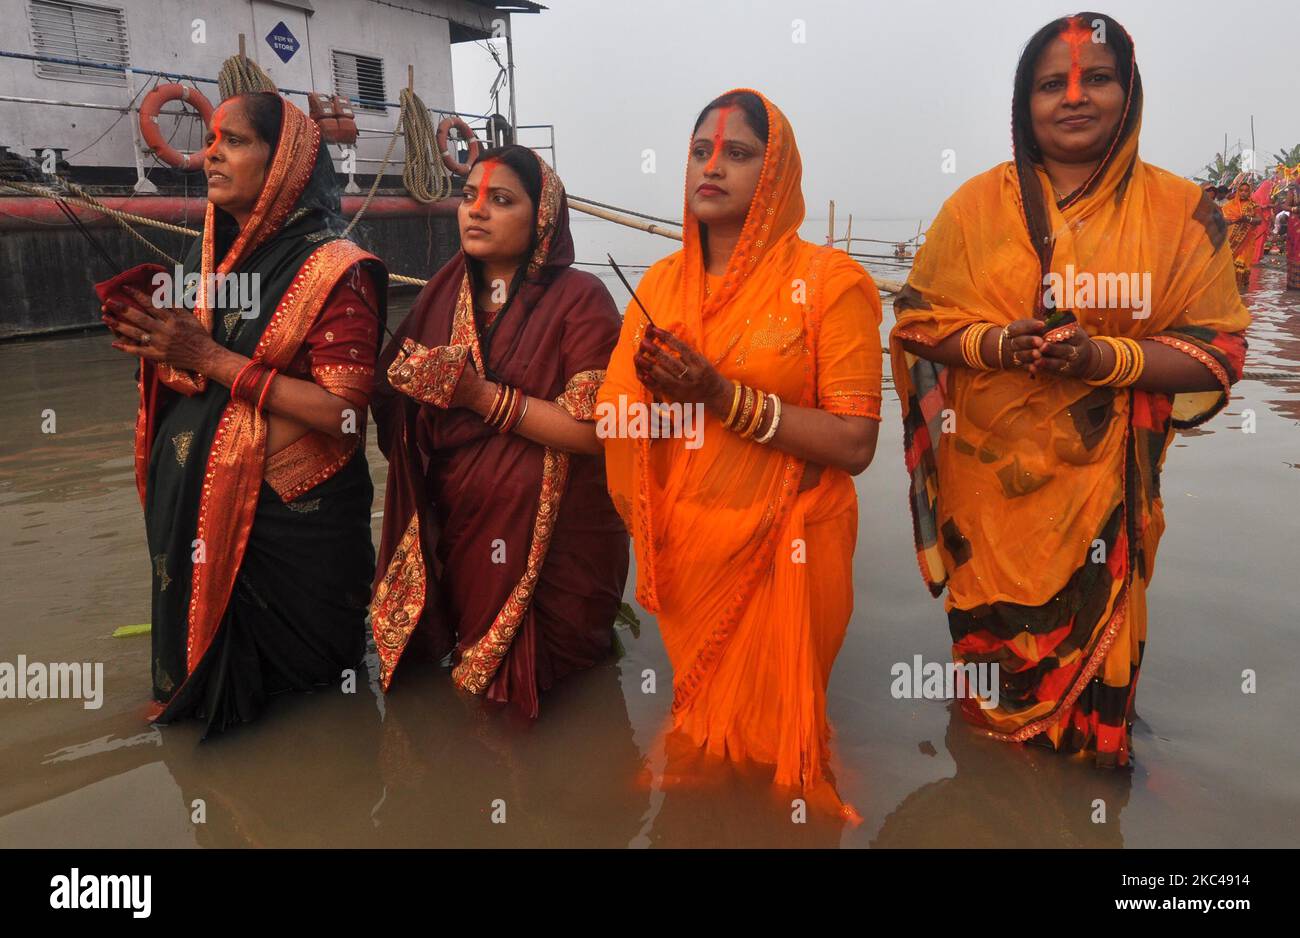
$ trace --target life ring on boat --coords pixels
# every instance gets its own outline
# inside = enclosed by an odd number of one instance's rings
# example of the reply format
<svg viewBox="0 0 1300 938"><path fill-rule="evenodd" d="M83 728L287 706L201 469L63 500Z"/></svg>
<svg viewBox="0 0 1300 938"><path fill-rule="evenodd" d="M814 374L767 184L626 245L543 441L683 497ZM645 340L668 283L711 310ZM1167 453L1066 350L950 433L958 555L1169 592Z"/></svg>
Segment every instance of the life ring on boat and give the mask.
<svg viewBox="0 0 1300 938"><path fill-rule="evenodd" d="M444 165L453 173L460 176L468 176L471 168L479 153L480 143L469 126L460 116L450 115L441 119L436 132L436 140ZM469 147L468 159L465 163L457 160L449 148L449 131L454 127L459 131L462 139L468 141Z"/></svg>
<svg viewBox="0 0 1300 938"><path fill-rule="evenodd" d="M152 153L163 162L182 171L190 171L202 169L204 150L193 153L183 153L170 145L164 138L157 122L161 108L168 102L178 100L194 107L206 128L210 123L213 112L213 106L199 90L176 83L164 83L155 87L145 97L139 109L139 124L142 137Z"/></svg>

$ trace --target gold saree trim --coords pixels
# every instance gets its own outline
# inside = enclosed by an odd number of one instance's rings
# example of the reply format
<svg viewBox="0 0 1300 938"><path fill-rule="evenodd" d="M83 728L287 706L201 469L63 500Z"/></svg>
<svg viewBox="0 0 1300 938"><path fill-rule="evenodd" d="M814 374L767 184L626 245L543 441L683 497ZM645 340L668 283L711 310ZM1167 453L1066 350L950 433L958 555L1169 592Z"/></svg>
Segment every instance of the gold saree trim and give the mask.
<svg viewBox="0 0 1300 938"><path fill-rule="evenodd" d="M265 447L268 428L267 418L247 402L231 399L222 414L210 449L200 498L196 536L206 559L193 565L191 599L188 613L187 672L192 673L214 638L225 610L251 531L260 488L266 469ZM258 343L252 358L276 369L288 367L331 291L352 266L372 256L354 244L342 240L325 243L309 256L286 291Z"/></svg>
<svg viewBox="0 0 1300 938"><path fill-rule="evenodd" d="M370 604L371 626L380 663L380 678L382 691L387 692L396 666L423 612L426 594L426 571L421 546L418 514L414 513Z"/></svg>
<svg viewBox="0 0 1300 938"><path fill-rule="evenodd" d="M363 440L363 434L359 432L340 439L314 429L266 459L265 482L287 503L293 501L336 473L346 465Z"/></svg>
<svg viewBox="0 0 1300 938"><path fill-rule="evenodd" d="M569 471L571 454L547 447L544 452L542 484L524 573L486 633L474 644L463 650L459 663L453 669L452 678L461 689L477 694L483 693L495 675L511 646L530 604L550 545ZM594 415L597 392L604 379L605 370L589 370L574 374L554 402L577 420L591 420Z"/></svg>

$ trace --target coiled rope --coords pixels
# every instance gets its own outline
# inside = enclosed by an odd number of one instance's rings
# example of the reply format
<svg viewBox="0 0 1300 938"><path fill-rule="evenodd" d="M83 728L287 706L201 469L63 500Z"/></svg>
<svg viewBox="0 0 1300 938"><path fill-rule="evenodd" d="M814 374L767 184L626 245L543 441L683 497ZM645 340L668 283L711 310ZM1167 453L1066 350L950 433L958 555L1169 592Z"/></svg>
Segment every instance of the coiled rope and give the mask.
<svg viewBox="0 0 1300 938"><path fill-rule="evenodd" d="M418 202L429 204L446 198L452 190L452 176L442 159L437 144L436 131L427 108L413 90L403 89L400 94L401 114L398 127L405 133L405 166L403 172L403 183L409 194Z"/></svg>
<svg viewBox="0 0 1300 938"><path fill-rule="evenodd" d="M398 136L405 136L405 157L402 177L404 186L411 198L418 202L429 204L446 198L452 190L452 179L437 150L436 135L427 109L419 97L410 88L401 90L399 98L400 108L399 119L382 161L364 201L343 232L343 237L347 237L371 204L390 161Z"/></svg>
<svg viewBox="0 0 1300 938"><path fill-rule="evenodd" d="M278 93L278 89L274 82L258 64L246 56L236 54L223 61L218 77L219 95L222 101L240 94L268 91Z"/></svg>

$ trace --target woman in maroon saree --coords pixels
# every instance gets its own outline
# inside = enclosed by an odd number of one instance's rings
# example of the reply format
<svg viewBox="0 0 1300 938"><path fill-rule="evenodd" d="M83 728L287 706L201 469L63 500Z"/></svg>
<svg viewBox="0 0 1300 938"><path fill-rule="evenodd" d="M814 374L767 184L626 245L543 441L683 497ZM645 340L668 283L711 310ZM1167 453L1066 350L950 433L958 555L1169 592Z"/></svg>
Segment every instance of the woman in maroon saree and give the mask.
<svg viewBox="0 0 1300 938"><path fill-rule="evenodd" d="M434 276L381 356L372 405L381 449L389 461L383 529L371 616L384 690L413 639L438 661L450 657L456 686L538 716L538 694L568 673L594 665L612 650L612 629L628 573L628 536L606 492L603 455L594 425L595 396L621 328L616 305L596 276L572 269L574 255L566 200L559 178L534 152L513 145L481 154L467 179L459 217L463 249Z"/></svg>

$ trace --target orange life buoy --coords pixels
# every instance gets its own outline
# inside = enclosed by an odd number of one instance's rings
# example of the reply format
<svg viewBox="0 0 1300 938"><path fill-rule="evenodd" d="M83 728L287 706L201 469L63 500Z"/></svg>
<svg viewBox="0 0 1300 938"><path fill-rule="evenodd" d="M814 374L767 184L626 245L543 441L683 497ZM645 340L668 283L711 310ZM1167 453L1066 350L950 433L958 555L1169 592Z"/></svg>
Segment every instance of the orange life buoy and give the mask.
<svg viewBox="0 0 1300 938"><path fill-rule="evenodd" d="M445 166L453 173L460 176L468 176L473 163L478 155L480 145L472 130L464 120L457 116L451 115L442 119L437 127L436 139ZM461 162L454 157L449 148L449 131L453 127L459 130L462 138L469 142L468 162Z"/></svg>
<svg viewBox="0 0 1300 938"><path fill-rule="evenodd" d="M149 149L164 163L184 171L201 170L203 162L203 150L193 153L182 153L168 143L164 138L156 120L163 105L170 101L177 100L191 105L196 109L206 128L210 123L214 107L198 89L175 83L164 83L153 88L145 97L140 107L139 120L141 134Z"/></svg>

